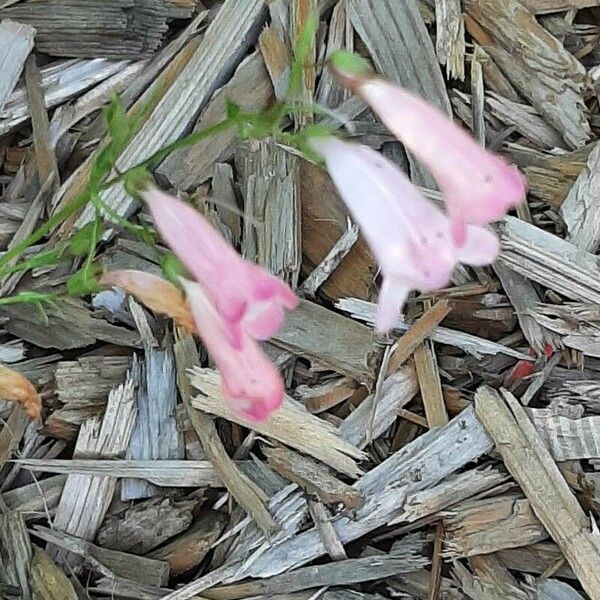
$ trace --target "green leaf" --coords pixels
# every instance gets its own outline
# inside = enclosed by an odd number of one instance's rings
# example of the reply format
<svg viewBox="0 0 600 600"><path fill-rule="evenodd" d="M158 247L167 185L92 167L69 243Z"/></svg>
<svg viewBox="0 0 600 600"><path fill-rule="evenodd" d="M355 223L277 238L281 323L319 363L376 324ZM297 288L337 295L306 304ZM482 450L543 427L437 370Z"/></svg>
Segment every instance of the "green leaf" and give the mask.
<svg viewBox="0 0 600 600"><path fill-rule="evenodd" d="M241 108L239 104L236 103L229 99L226 99L226 117L232 121L236 121L241 112Z"/></svg>
<svg viewBox="0 0 600 600"><path fill-rule="evenodd" d="M111 139L111 145L115 154L120 154L128 142L131 134L131 124L125 108L120 97L114 93L110 103L104 112L108 131Z"/></svg>
<svg viewBox="0 0 600 600"><path fill-rule="evenodd" d="M99 285L97 277L101 272L100 265L92 264L73 274L66 282L68 293L73 296L83 296L101 291L102 287Z"/></svg>
<svg viewBox="0 0 600 600"><path fill-rule="evenodd" d="M161 263L161 267L166 278L168 280L178 286L179 286L179 278L187 273L186 272L185 268L179 259L171 252L168 252L163 255Z"/></svg>
<svg viewBox="0 0 600 600"><path fill-rule="evenodd" d="M146 188L150 180L150 177L145 167L140 166L126 172L123 176L123 184L126 191L131 195L136 198L139 196L140 192Z"/></svg>
<svg viewBox="0 0 600 600"><path fill-rule="evenodd" d="M67 248L68 254L75 257L83 256L87 255L92 244L92 240L95 234L96 226L94 222L90 222L74 233L69 240ZM97 240L97 238L93 242L94 246Z"/></svg>
<svg viewBox="0 0 600 600"><path fill-rule="evenodd" d="M369 63L363 57L351 52L342 50L339 50L332 53L329 59L331 65L333 69L344 75L360 77L369 74L371 70Z"/></svg>

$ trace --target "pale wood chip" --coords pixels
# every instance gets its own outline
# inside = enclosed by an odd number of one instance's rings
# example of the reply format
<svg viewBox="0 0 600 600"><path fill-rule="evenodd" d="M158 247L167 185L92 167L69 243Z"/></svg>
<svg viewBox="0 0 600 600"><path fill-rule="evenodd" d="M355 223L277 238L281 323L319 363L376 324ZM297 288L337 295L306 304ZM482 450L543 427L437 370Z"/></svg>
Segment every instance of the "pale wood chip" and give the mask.
<svg viewBox="0 0 600 600"><path fill-rule="evenodd" d="M2 74L2 79L0 85L0 111L1 113L7 100L14 89L20 76L26 60L34 45L35 29L29 25L7 19L3 19L0 23L0 43L1 47L0 54L2 58L0 62L0 71Z"/></svg>
<svg viewBox="0 0 600 600"><path fill-rule="evenodd" d="M568 232L568 240L582 250L595 253L600 246L600 144L596 143L589 156L585 167L570 190L561 206L560 213L565 222Z"/></svg>
<svg viewBox="0 0 600 600"><path fill-rule="evenodd" d="M476 394L476 413L496 443L496 447L509 471L523 490L539 520L560 547L583 587L591 597L600 597L600 574L594 566L600 558L600 535L594 529L568 486L525 412L511 394L504 392L504 398L489 388L481 387Z"/></svg>
<svg viewBox="0 0 600 600"><path fill-rule="evenodd" d="M286 396L281 408L277 411L265 422L252 422L235 412L222 397L218 373L210 369L193 368L189 371L191 385L202 393L191 400L193 407L242 425L308 454L339 471L355 478L360 472L356 462L364 459L364 454L352 444L342 439L331 424L309 413L294 400Z"/></svg>

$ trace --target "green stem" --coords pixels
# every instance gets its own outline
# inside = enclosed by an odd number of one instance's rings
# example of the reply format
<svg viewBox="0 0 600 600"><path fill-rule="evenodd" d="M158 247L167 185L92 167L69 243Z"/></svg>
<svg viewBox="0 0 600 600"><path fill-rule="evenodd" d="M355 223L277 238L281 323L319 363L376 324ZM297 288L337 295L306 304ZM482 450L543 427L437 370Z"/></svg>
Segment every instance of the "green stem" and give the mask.
<svg viewBox="0 0 600 600"><path fill-rule="evenodd" d="M88 198L87 194L81 194L74 199L26 238L5 253L0 259L0 268L6 266L13 260L20 257L29 247L44 238L72 214L86 205Z"/></svg>
<svg viewBox="0 0 600 600"><path fill-rule="evenodd" d="M119 173L118 175L101 185L100 189L104 190L120 182L129 174L137 169L146 168L155 162L159 163L170 154L179 149L193 145L206 138L223 132L237 124L231 119L225 119L208 128L192 133L162 148L143 161Z"/></svg>

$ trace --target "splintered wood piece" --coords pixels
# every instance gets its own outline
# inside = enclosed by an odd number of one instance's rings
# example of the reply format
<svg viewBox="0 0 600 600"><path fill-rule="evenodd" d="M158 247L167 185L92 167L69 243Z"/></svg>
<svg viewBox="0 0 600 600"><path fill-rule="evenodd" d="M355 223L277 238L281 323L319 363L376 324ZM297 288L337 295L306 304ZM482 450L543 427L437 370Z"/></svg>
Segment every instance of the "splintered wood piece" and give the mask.
<svg viewBox="0 0 600 600"><path fill-rule="evenodd" d="M348 508L356 508L361 505L362 501L360 494L356 489L342 482L331 474L326 468L309 458L282 447L269 448L265 446L263 450L271 467L288 480L299 485L309 493L314 495L324 503L342 503Z"/></svg>
<svg viewBox="0 0 600 600"><path fill-rule="evenodd" d="M574 245L584 251L595 253L600 245L600 144L596 143L588 158L587 164L570 190L561 206L560 213L567 227L568 233L568 240Z"/></svg>
<svg viewBox="0 0 600 600"><path fill-rule="evenodd" d="M571 418L554 413L546 409L530 409L528 412L539 435L555 460L562 461L595 458L600 458L600 416L593 416L577 418Z"/></svg>
<svg viewBox="0 0 600 600"><path fill-rule="evenodd" d="M190 368L200 366L200 360L195 342L191 336L187 335L179 340L174 347L177 366L177 378L180 394L183 400L188 417L200 440L204 453L213 465L215 471L236 500L248 513L267 535L279 529L266 506L266 493L240 470L229 456L219 436L212 417L194 408L191 403L192 390L187 372Z"/></svg>
<svg viewBox="0 0 600 600"><path fill-rule="evenodd" d="M179 502L168 496L152 498L142 502L131 505L125 510L121 510L108 515L98 531L97 538L98 543L104 548L124 552L132 552L138 554L145 554L159 546L165 541L189 528L193 520L193 510L196 504L196 500L184 500Z"/></svg>
<svg viewBox="0 0 600 600"><path fill-rule="evenodd" d="M50 139L49 122L42 86L42 79L35 54L31 54L25 64L25 79L33 136L33 141L38 178L40 187L45 186L48 180L53 180L52 188L58 188L59 182L59 175L56 156Z"/></svg>
<svg viewBox="0 0 600 600"><path fill-rule="evenodd" d="M195 132L216 124L225 117L227 101L236 102L244 111L257 111L266 109L274 98L274 92L262 56L258 53L253 53L241 63L229 81L214 94L200 115L194 127ZM211 177L216 163L227 161L233 156L237 140L237 132L233 129L222 132L189 147L172 153L156 171L168 179L174 187L185 190L193 189Z"/></svg>
<svg viewBox="0 0 600 600"><path fill-rule="evenodd" d="M18 81L27 58L34 45L35 29L29 25L7 19L3 19L0 23L0 71L2 74L2 79L0 85L0 113L1 113L7 100L14 89Z"/></svg>
<svg viewBox="0 0 600 600"><path fill-rule="evenodd" d="M359 228L352 223L347 230L339 239L323 259L306 278L299 289L299 291L306 296L314 298L318 289L321 287L352 249L359 237Z"/></svg>
<svg viewBox="0 0 600 600"><path fill-rule="evenodd" d="M301 568L294 571L263 580L252 582L219 587L203 592L204 596L212 600L234 600L253 596L268 597L273 594L282 593L288 593L316 587L327 586L344 585L386 578L400 573L418 570L428 564L428 559L415 553L398 551L388 554L336 561L322 565Z"/></svg>
<svg viewBox="0 0 600 600"><path fill-rule="evenodd" d="M124 381L127 371L131 368L132 356L98 356L96 357L83 357L75 361L62 361L57 364L55 374L55 388L58 399L64 406L54 411L44 423L54 434L53 421L62 421L78 426L88 417L103 411L110 391Z"/></svg>
<svg viewBox="0 0 600 600"><path fill-rule="evenodd" d="M425 340L415 349L414 354L415 367L422 399L428 424L430 428L444 426L448 421L448 416L443 396L439 371L433 345L431 341Z"/></svg>
<svg viewBox="0 0 600 600"><path fill-rule="evenodd" d="M502 354L522 360L532 360L530 356L502 344L469 334L444 327L436 326L426 335L433 341L439 343L457 347L477 358L481 358L485 355L492 355ZM375 321L376 304L355 298L345 298L336 302L336 308L350 314L353 318L367 323L372 326ZM407 331L412 327L399 318L393 328L398 331Z"/></svg>
<svg viewBox="0 0 600 600"><path fill-rule="evenodd" d="M301 228L302 237L303 269L307 273L313 271L325 258L337 242L348 230L348 213L331 180L326 173L307 161L302 161L300 165L300 208L302 217ZM349 296L366 300L371 299L377 267L364 238L360 237L336 270L332 272L321 288L321 292L330 298L337 299Z"/></svg>
<svg viewBox="0 0 600 600"><path fill-rule="evenodd" d="M347 377L343 377L324 382L315 386L301 385L295 389L294 395L306 408L310 413L317 414L326 411L340 404L354 395L358 388L358 385Z"/></svg>
<svg viewBox="0 0 600 600"><path fill-rule="evenodd" d="M0 316L8 316L9 320L6 325L6 329L16 337L43 348L56 348L61 350L86 347L93 344L100 340L119 345L134 347L140 347L140 342L138 334L120 326L115 325L103 319L94 318L91 311L79 298L65 297L61 299L60 307L49 305L44 307L44 314L30 310L30 306L23 304L8 305L1 307Z"/></svg>
<svg viewBox="0 0 600 600"><path fill-rule="evenodd" d="M509 471L523 490L539 520L561 549L584 589L592 598L600 597L600 574L594 566L600 558L600 535L591 526L585 514L523 409L509 392L503 392L503 399L498 392L484 386L476 392L476 413L494 440L496 447Z"/></svg>
<svg viewBox="0 0 600 600"><path fill-rule="evenodd" d="M41 539L59 547L64 551L78 555L87 565L105 575L123 577L136 582L156 586L160 586L167 583L169 576L169 566L166 562L110 549L100 547L80 538L57 530L35 525L32 532Z"/></svg>
<svg viewBox="0 0 600 600"><path fill-rule="evenodd" d="M7 491L2 493L2 498L6 505L11 511L21 513L26 520L39 518L39 514L45 514L45 510L53 510L58 504L66 479L66 475L56 475L30 484Z"/></svg>
<svg viewBox="0 0 600 600"><path fill-rule="evenodd" d="M446 114L451 116L451 107L442 75L429 34L417 7L418 3L414 0L399 2L392 0L381 0L375 3L364 0L348 0L347 7L349 17L358 34L367 47L379 73L393 82L397 83L422 97ZM435 184L430 174L415 160L409 156L411 167L411 177L414 182L429 188L435 188Z"/></svg>
<svg viewBox="0 0 600 600"><path fill-rule="evenodd" d="M566 11L573 9L582 9L590 7L595 7L600 5L599 0L524 0L524 4L533 14L542 14Z"/></svg>
<svg viewBox="0 0 600 600"><path fill-rule="evenodd" d="M271 140L258 140L243 149L240 156L242 179L241 185L244 197L244 233L242 245L242 252L245 257L262 265L272 273L288 282L295 288L297 284L301 263L299 203L299 158L285 151Z"/></svg>
<svg viewBox="0 0 600 600"><path fill-rule="evenodd" d="M294 47L306 26L310 18L317 14L317 0L291 0L289 3L289 30L291 47ZM291 100L298 100L304 104L309 105L313 102L316 79L316 48L314 38L307 49L306 59L302 69L302 73L299 90L291 90L297 95ZM297 126L304 126L312 122L312 113L302 112L296 115L295 119Z"/></svg>
<svg viewBox="0 0 600 600"><path fill-rule="evenodd" d="M557 576L570 579L576 579L575 575L570 567L566 562L560 548L551 542L542 542L531 546L498 551L497 556L506 567L512 570L528 572L529 573L542 574L548 572L554 568L554 574Z"/></svg>
<svg viewBox="0 0 600 600"><path fill-rule="evenodd" d="M356 463L366 457L357 447L341 438L331 424L309 413L292 398L286 397L281 408L277 411L265 422L252 422L235 412L222 397L219 375L214 370L195 367L189 371L191 385L202 393L192 399L192 405L196 408L242 425L263 435L270 437L317 459L340 472L355 478L361 473Z"/></svg>
<svg viewBox="0 0 600 600"><path fill-rule="evenodd" d="M86 89L107 79L120 72L127 67L129 61L114 61L96 58L92 59L70 60L55 62L41 69L42 80L41 84L44 91L44 99L47 110L62 103L71 97L79 94ZM28 119L30 115L25 85L17 87L7 100L2 111L0 111L0 136L5 134Z"/></svg>
<svg viewBox="0 0 600 600"><path fill-rule="evenodd" d="M130 0L106 0L100 5L83 5L77 0L43 0L32 2L23 2L0 10L0 17L13 19L30 25L36 29L35 41L37 50L55 56L84 57L98 58L102 57L127 58L147 56L153 53L159 46L167 29L168 10L165 0L148 0L131 2Z"/></svg>
<svg viewBox="0 0 600 600"><path fill-rule="evenodd" d="M2 570L2 578L7 584L16 586L22 598L30 600L31 596L30 577L31 562L33 555L32 548L23 516L17 513L2 513L0 517L0 566Z"/></svg>
<svg viewBox="0 0 600 600"><path fill-rule="evenodd" d="M498 261L492 266L501 282L502 286L512 305L522 332L531 347L541 355L548 345L553 348L560 348L560 342L557 336L551 331L541 325L528 311L530 307L536 305L541 300L532 282L521 274L517 273Z"/></svg>
<svg viewBox="0 0 600 600"><path fill-rule="evenodd" d="M331 515L326 506L319 501L309 500L308 503L309 511L314 524L321 534L321 538L327 550L327 554L334 560L343 560L348 558L343 545L338 538L336 533L331 523Z"/></svg>
<svg viewBox="0 0 600 600"><path fill-rule="evenodd" d="M343 50L351 52L354 50L354 30L348 16L346 2L337 2L333 10L329 24L328 38L325 50L325 61L327 61L332 53L338 50ZM350 97L350 91L339 84L330 69L324 68L321 74L316 94L316 101L320 104L334 109L337 108Z"/></svg>
<svg viewBox="0 0 600 600"><path fill-rule="evenodd" d="M168 562L171 576L175 577L187 572L199 565L212 548L214 543L220 536L226 524L226 518L222 513L209 511L196 521L192 525L188 530L176 536L170 541L147 555L151 558Z"/></svg>
<svg viewBox="0 0 600 600"><path fill-rule="evenodd" d="M410 357L418 346L430 335L432 330L447 316L451 309L450 303L446 300L441 300L423 314L394 345L388 366L388 373L393 373Z"/></svg>
<svg viewBox="0 0 600 600"><path fill-rule="evenodd" d="M267 25L263 30L259 38L259 46L268 72L271 80L275 95L277 100L283 100L288 89L290 74L290 62L291 64L290 50L273 25Z"/></svg>
<svg viewBox="0 0 600 600"><path fill-rule="evenodd" d="M65 574L51 559L46 552L37 547L33 547L33 557L31 563L31 586L33 597L37 600L78 600L78 596L71 582Z"/></svg>
<svg viewBox="0 0 600 600"><path fill-rule="evenodd" d="M137 417L125 459L134 460L175 460L184 458L184 450L182 436L177 430L175 415L175 408L177 403L176 374L174 357L171 348L158 349L146 344L144 361L136 363L139 372L136 376L140 383L136 391ZM121 482L121 500L125 501L154 496L159 492L151 485L144 481L127 479Z"/></svg>
<svg viewBox="0 0 600 600"><path fill-rule="evenodd" d="M463 80L465 73L464 59L465 55L464 22L460 0L435 0L436 24L436 53L441 64L446 66L447 75L455 79Z"/></svg>
<svg viewBox="0 0 600 600"><path fill-rule="evenodd" d="M474 38L488 53L518 90L562 136L570 147L581 147L590 136L591 132L582 95L585 75L585 69L577 59L564 48L563 44L539 24L535 18L519 0L464 0L463 6L468 15L467 27Z"/></svg>
<svg viewBox="0 0 600 600"><path fill-rule="evenodd" d="M475 600L482 597L488 600L503 600L507 598L514 600L528 600L529 596L520 588L518 582L498 560L493 555L473 557L470 561L473 574L461 563L454 563L452 571L454 579L458 582L465 597Z"/></svg>
<svg viewBox="0 0 600 600"><path fill-rule="evenodd" d="M287 314L285 324L282 330L274 335L271 342L295 354L306 357L318 364L330 368L339 373L347 375L361 382L372 382L375 377L374 371L380 352L375 333L367 327L312 302L301 300L298 308Z"/></svg>
<svg viewBox="0 0 600 600"><path fill-rule="evenodd" d="M342 437L360 448L364 448L371 440L376 439L388 430L403 407L407 405L414 397L418 390L417 376L413 367L407 365L401 367L382 382L379 393L375 392L363 400L360 405L339 425L339 432Z"/></svg>
<svg viewBox="0 0 600 600"><path fill-rule="evenodd" d="M211 193L211 199L214 200L216 213L218 213L221 221L229 230L233 237L234 244L237 245L241 237L241 228L239 210L236 197L233 170L231 166L227 163L216 163L211 184L212 188Z"/></svg>
<svg viewBox="0 0 600 600"><path fill-rule="evenodd" d="M236 63L256 38L258 34L257 30L265 16L263 0L225 0L206 32L194 54L148 118L117 160L116 169L123 171L142 161L167 144L176 140L186 131L217 88L230 77ZM128 216L135 207L135 201L126 191L123 185L119 184L103 193L103 201L120 216ZM94 207L88 204L75 225L80 228L93 219Z"/></svg>
<svg viewBox="0 0 600 600"><path fill-rule="evenodd" d="M506 483L508 479L507 476L494 469L488 468L484 469L472 469L460 474L451 476L433 487L407 495L403 514L398 518L390 522L390 525L406 522L410 523L437 513L469 498L497 487Z"/></svg>
<svg viewBox="0 0 600 600"><path fill-rule="evenodd" d="M18 405L13 408L9 417L4 424L0 432L0 468L3 467L13 452L17 449L30 422L30 419L22 406Z"/></svg>
<svg viewBox="0 0 600 600"><path fill-rule="evenodd" d="M546 539L548 534L533 512L530 503L524 498L513 495L496 497L459 506L444 513L444 521L446 537L445 556L453 558L491 553L503 549L529 545Z"/></svg>
<svg viewBox="0 0 600 600"><path fill-rule="evenodd" d="M579 249L570 243L533 225L516 218L507 216L500 227L501 233L502 250L499 256L499 261L518 273L572 299L595 304L600 303L600 269L595 255Z"/></svg>
<svg viewBox="0 0 600 600"><path fill-rule="evenodd" d="M124 384L110 392L104 418L92 417L82 424L74 451L74 458L97 457L111 458L123 456L128 446L135 420L136 412L134 390L137 383L129 374ZM109 477L97 477L85 475L69 475L65 483L60 501L56 511L53 525L55 529L88 540L93 539L107 511L115 491L116 479ZM59 563L71 563L71 557L60 552L54 556Z"/></svg>

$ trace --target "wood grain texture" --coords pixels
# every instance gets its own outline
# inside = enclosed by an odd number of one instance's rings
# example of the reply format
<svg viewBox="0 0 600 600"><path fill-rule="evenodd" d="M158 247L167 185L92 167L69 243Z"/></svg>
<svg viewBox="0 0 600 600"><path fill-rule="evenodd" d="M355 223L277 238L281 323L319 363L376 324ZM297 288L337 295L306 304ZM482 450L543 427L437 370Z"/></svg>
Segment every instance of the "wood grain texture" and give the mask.
<svg viewBox="0 0 600 600"><path fill-rule="evenodd" d="M34 45L35 29L29 25L5 19L0 15L3 19L0 23L0 70L2 77L0 84L0 113L1 113L7 100L14 89L22 72L26 59Z"/></svg>

